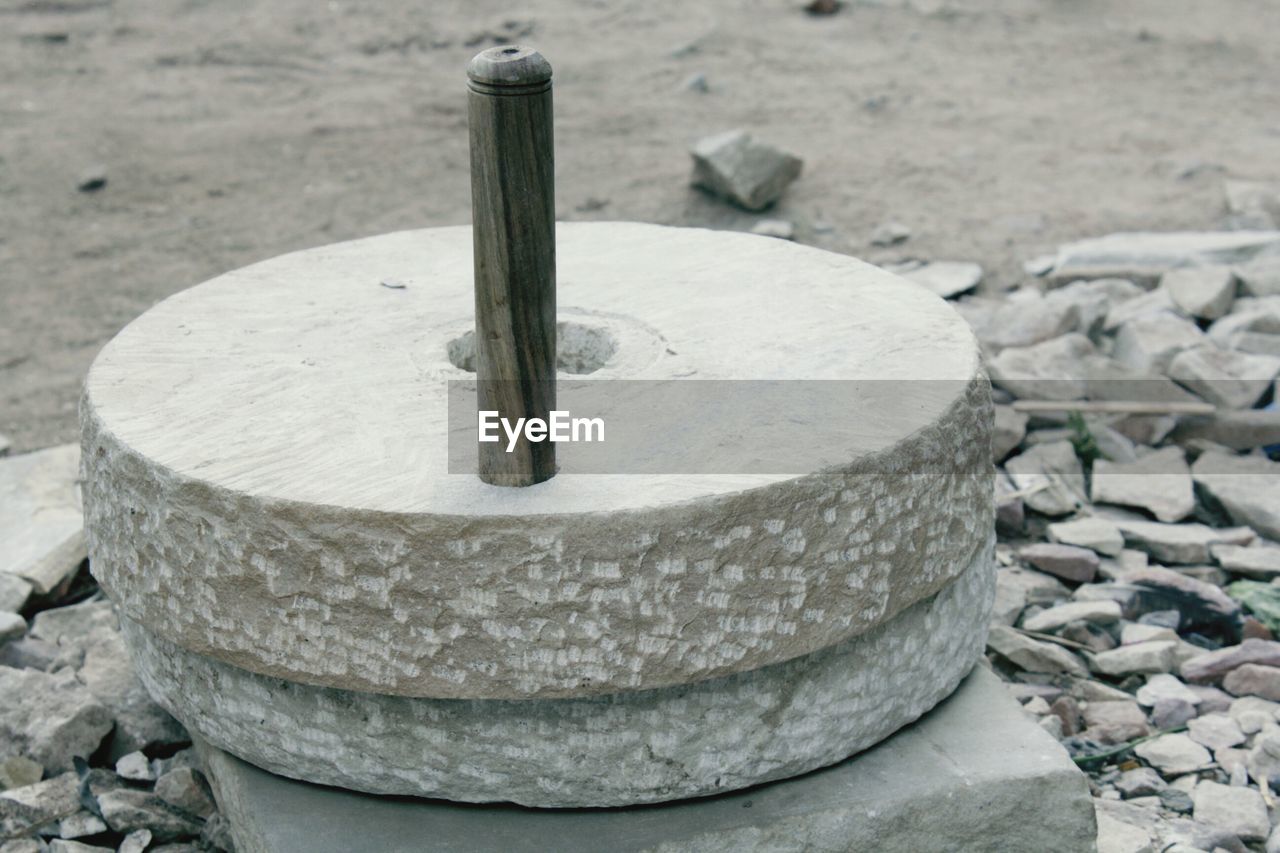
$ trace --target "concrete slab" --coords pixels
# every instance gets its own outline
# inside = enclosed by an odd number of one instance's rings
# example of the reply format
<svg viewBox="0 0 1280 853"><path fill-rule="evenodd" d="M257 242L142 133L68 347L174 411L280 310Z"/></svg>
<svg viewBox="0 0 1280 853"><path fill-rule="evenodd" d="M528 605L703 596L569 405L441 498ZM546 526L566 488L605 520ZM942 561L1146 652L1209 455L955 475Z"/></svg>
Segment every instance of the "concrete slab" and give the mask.
<svg viewBox="0 0 1280 853"><path fill-rule="evenodd" d="M655 806L593 810L538 810L509 805L469 805L436 800L378 797L279 778L206 745L199 745L223 812L230 821L240 853L345 853L352 850L407 851L668 851L912 851L1088 851L1094 848L1095 820L1086 780L1055 741L1025 716L994 674L979 666L950 699L915 724L852 760L796 778L717 797Z"/></svg>

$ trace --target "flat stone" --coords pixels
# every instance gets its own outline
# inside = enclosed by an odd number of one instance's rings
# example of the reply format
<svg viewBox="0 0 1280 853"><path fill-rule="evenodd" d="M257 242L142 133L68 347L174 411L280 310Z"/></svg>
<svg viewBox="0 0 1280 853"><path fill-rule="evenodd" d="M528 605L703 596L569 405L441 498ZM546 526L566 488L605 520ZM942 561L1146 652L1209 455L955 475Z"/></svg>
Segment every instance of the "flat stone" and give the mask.
<svg viewBox="0 0 1280 853"><path fill-rule="evenodd" d="M1211 554L1218 565L1231 572L1265 580L1280 575L1280 546L1257 544L1251 546L1221 545L1211 546Z"/></svg>
<svg viewBox="0 0 1280 853"><path fill-rule="evenodd" d="M1143 674L1166 673L1174 668L1177 643L1157 640L1118 647L1112 650L1093 655L1090 659L1090 666L1096 672L1115 677L1122 677L1133 674Z"/></svg>
<svg viewBox="0 0 1280 853"><path fill-rule="evenodd" d="M160 799L186 812L205 818L211 816L216 809L212 793L202 773L194 768L188 767L181 767L168 771L157 780L154 791Z"/></svg>
<svg viewBox="0 0 1280 853"><path fill-rule="evenodd" d="M1168 524L1159 522L1140 520L1116 514L1108 513L1105 517L1117 526L1125 538L1126 543L1149 554L1163 563L1191 565L1208 563L1211 559L1210 546L1217 544L1247 544L1253 537L1251 532L1243 530L1217 529L1198 523Z"/></svg>
<svg viewBox="0 0 1280 853"><path fill-rule="evenodd" d="M1188 736L1196 742L1214 751L1237 746L1245 742L1246 737L1234 720L1229 715L1222 713L1202 715L1188 722Z"/></svg>
<svg viewBox="0 0 1280 853"><path fill-rule="evenodd" d="M1270 666L1280 666L1280 642L1252 639L1248 639L1237 645L1222 648L1185 662L1180 669L1180 676L1187 681L1202 683L1211 683L1220 681L1231 670L1248 663Z"/></svg>
<svg viewBox="0 0 1280 853"><path fill-rule="evenodd" d="M1233 669L1223 678L1223 686L1226 691L1237 696L1253 695L1274 702L1280 702L1280 667L1247 663Z"/></svg>
<svg viewBox="0 0 1280 853"><path fill-rule="evenodd" d="M1237 282L1234 274L1228 265L1177 268L1166 272L1161 278L1160 287L1168 291L1173 301L1188 315L1207 320L1214 320L1230 312L1236 294Z"/></svg>
<svg viewBox="0 0 1280 853"><path fill-rule="evenodd" d="M956 308L970 325L986 350L994 352L1010 348L1026 348L1052 340L1077 330L1079 319L1077 308L1065 300L1057 300L1045 296L1033 288L1023 288L1004 295L1000 298L972 297L956 303Z"/></svg>
<svg viewBox="0 0 1280 853"><path fill-rule="evenodd" d="M1087 583L1093 580L1099 565L1099 559L1096 553L1088 549L1056 543L1035 543L1019 549L1019 556L1038 569L1066 580L1078 583Z"/></svg>
<svg viewBox="0 0 1280 853"><path fill-rule="evenodd" d="M528 702L436 700L353 692L297 684L257 675L184 650L129 621L123 622L141 678L153 696L195 735L282 775L378 793L425 794L469 801L508 800L541 807L624 805L717 793L789 776L840 761L917 718L952 691L981 655L994 583L993 561L988 550L958 579L933 598L916 604L871 632L813 654L744 673L677 687L596 697Z"/></svg>
<svg viewBox="0 0 1280 853"><path fill-rule="evenodd" d="M0 793L0 831L6 836L15 836L34 832L37 828L50 824L63 816L75 813L80 808L79 795L80 781L74 772L67 772L54 777Z"/></svg>
<svg viewBox="0 0 1280 853"><path fill-rule="evenodd" d="M1083 470L1070 441L1057 441L1032 446L1022 453L1007 460L1004 467L1017 488L1029 492L1024 500L1027 506L1045 515L1056 516L1073 512L1086 501Z"/></svg>
<svg viewBox="0 0 1280 853"><path fill-rule="evenodd" d="M1159 771L1165 777L1175 776L1201 769L1212 762L1212 758L1208 750L1191 740L1186 734L1164 734L1151 740L1141 743L1134 747L1135 754Z"/></svg>
<svg viewBox="0 0 1280 853"><path fill-rule="evenodd" d="M1098 831L1096 839L1096 853L1156 853L1151 834L1147 829L1119 819L1099 809L1096 816Z"/></svg>
<svg viewBox="0 0 1280 853"><path fill-rule="evenodd" d="M888 247L900 244L909 239L912 233L910 227L900 222L890 221L881 224L872 231L870 238L871 245L879 247Z"/></svg>
<svg viewBox="0 0 1280 853"><path fill-rule="evenodd" d="M753 226L750 233L780 239L790 240L794 239L794 224L788 220L774 219L762 219Z"/></svg>
<svg viewBox="0 0 1280 853"><path fill-rule="evenodd" d="M926 288L942 298L951 298L973 289L981 282L983 274L982 266L971 262L947 261L932 261L910 271L903 273L904 277Z"/></svg>
<svg viewBox="0 0 1280 853"><path fill-rule="evenodd" d="M991 382L1019 398L1046 400L1081 400L1086 394L1089 361L1101 357L1088 337L1077 333L1070 333L1028 346L1007 347L989 361Z"/></svg>
<svg viewBox="0 0 1280 853"><path fill-rule="evenodd" d="M139 829L131 832L126 835L116 853L143 853L151 843L153 839L152 833L146 829Z"/></svg>
<svg viewBox="0 0 1280 853"><path fill-rule="evenodd" d="M1086 735L1102 743L1109 744L1122 743L1149 734L1149 728L1146 716L1136 702L1129 701L1112 701L1090 702L1084 711L1084 719L1087 726Z"/></svg>
<svg viewBox="0 0 1280 853"><path fill-rule="evenodd" d="M1160 289L1147 291L1119 302L1111 307L1103 321L1103 332L1113 332L1126 323L1137 318L1159 313L1169 313L1180 314L1181 310L1174 302L1167 291Z"/></svg>
<svg viewBox="0 0 1280 853"><path fill-rule="evenodd" d="M692 149L694 165L692 184L731 201L750 211L764 210L779 199L787 187L800 175L803 165L801 159L755 139L744 130L733 130L701 139Z"/></svg>
<svg viewBox="0 0 1280 853"><path fill-rule="evenodd" d="M1028 416L1015 410L1010 406L996 405L994 409L994 427L992 435L992 451L993 461L999 462L1020 445L1025 436Z"/></svg>
<svg viewBox="0 0 1280 853"><path fill-rule="evenodd" d="M1124 539L1119 529L1111 522L1105 519L1096 517L1085 517L1048 525L1047 530L1050 541L1083 548L1087 548L1101 554L1112 556L1119 556L1124 551Z"/></svg>
<svg viewBox="0 0 1280 853"><path fill-rule="evenodd" d="M1159 312L1138 317L1125 323L1117 330L1111 355L1113 359L1125 367L1148 374L1160 374L1166 371L1176 356L1185 350L1202 345L1206 340L1206 336L1193 322L1170 312Z"/></svg>
<svg viewBox="0 0 1280 853"><path fill-rule="evenodd" d="M103 793L96 798L104 818L114 832L126 833L145 828L151 832L155 841L162 842L199 836L202 822L147 791L122 788Z"/></svg>
<svg viewBox="0 0 1280 853"><path fill-rule="evenodd" d="M1132 282L1124 279L1111 278L1086 281L1077 281L1052 291L1045 298L1051 304L1063 304L1069 306L1075 317L1074 330L1091 337L1103 331L1105 322L1111 311L1121 305L1144 294L1144 290Z"/></svg>
<svg viewBox="0 0 1280 853"><path fill-rule="evenodd" d="M1196 787L1193 798L1195 804L1194 819L1228 830L1244 841L1263 841L1270 833L1270 823L1266 804L1258 790L1224 785L1204 779Z"/></svg>
<svg viewBox="0 0 1280 853"><path fill-rule="evenodd" d="M589 851L608 849L683 851L733 850L745 853L792 849L912 851L935 850L1089 850L1096 831L1085 779L1058 745L1027 718L995 676L979 667L949 700L912 726L851 760L800 777L718 797L635 809L567 811L528 810L506 805L465 806L437 800L386 799L279 778L208 746L201 746L223 814L229 819L239 853L344 853L351 850L413 850L428 836L440 850Z"/></svg>
<svg viewBox="0 0 1280 853"><path fill-rule="evenodd" d="M1247 409L1253 407L1280 373L1280 358L1264 355L1256 355L1210 346L1194 347L1181 351L1170 361L1167 371L1169 377L1209 402L1226 409Z"/></svg>
<svg viewBox="0 0 1280 853"><path fill-rule="evenodd" d="M38 762L51 772L70 770L73 755L88 759L114 725L109 710L76 680L74 672L64 669L52 675L35 670L19 670L0 666L0 757L23 755Z"/></svg>
<svg viewBox="0 0 1280 853"><path fill-rule="evenodd" d="M1259 227L1263 229L1273 229L1280 224L1280 185L1271 182L1242 179L1226 179L1222 182L1228 210L1236 227Z"/></svg>
<svg viewBox="0 0 1280 853"><path fill-rule="evenodd" d="M1259 257L1234 268L1243 290L1250 295L1257 297L1280 295L1280 257L1272 255Z"/></svg>
<svg viewBox="0 0 1280 853"><path fill-rule="evenodd" d="M89 844L72 840L54 839L49 842L49 853L115 853L115 848Z"/></svg>
<svg viewBox="0 0 1280 853"><path fill-rule="evenodd" d="M1261 457L1230 456L1218 453L1205 453L1192 465L1192 475L1196 485L1205 491L1222 506L1235 523L1247 525L1274 542L1280 540L1280 464Z"/></svg>
<svg viewBox="0 0 1280 853"><path fill-rule="evenodd" d="M30 596L32 589L32 583L16 575L0 573L0 612L16 613L24 607Z"/></svg>
<svg viewBox="0 0 1280 853"><path fill-rule="evenodd" d="M1212 264L1240 264L1280 244L1280 231L1258 231L1196 232L1135 232L1117 233L1060 245L1051 278L1059 281L1111 277L1154 283L1168 270L1179 267Z"/></svg>
<svg viewBox="0 0 1280 853"><path fill-rule="evenodd" d="M624 223L562 223L557 230L558 297L561 321L598 344L596 378L667 380L678 377L860 380L877 417L829 425L836 433L805 473L580 475L568 470L535 487L512 490L448 472L448 379L466 380L464 340L474 321L470 227L441 228L385 235L282 256L214 279L153 307L104 347L87 376L82 407L92 571L123 614L189 651L261 674L336 689L436 699L580 698L700 682L804 656L867 632L948 585L986 548L994 514L990 453L990 395L974 335L948 305L921 287L847 256L747 234ZM720 433L689 430L689 412L657 407L643 425L655 459L671 460L670 430L682 429L681 452L733 461ZM403 290L352 287L372 276L414 282ZM707 323L721 314L732 291L735 323ZM796 428L780 411L764 418L779 429Z"/></svg>
<svg viewBox="0 0 1280 853"><path fill-rule="evenodd" d="M1099 625L1110 625L1121 619L1121 608L1118 603L1111 601L1093 601L1091 602L1070 602L1050 608L1040 612L1024 621L1023 626L1027 631L1042 632L1051 632L1077 621L1084 621Z"/></svg>
<svg viewBox="0 0 1280 853"><path fill-rule="evenodd" d="M1128 799L1133 797L1154 795L1166 788L1167 784L1153 769L1146 767L1140 767L1123 772L1114 784L1124 798Z"/></svg>
<svg viewBox="0 0 1280 853"><path fill-rule="evenodd" d="M1239 604L1219 587L1177 571L1159 567L1151 567L1128 574L1124 583L1133 589L1135 594L1129 608L1130 612L1144 619L1158 612L1169 613L1175 617L1177 631L1196 632L1225 638L1231 641L1238 639L1241 631L1241 609Z"/></svg>
<svg viewBox="0 0 1280 853"><path fill-rule="evenodd" d="M1165 698L1157 701L1151 708L1151 721L1157 729L1166 730L1182 727L1189 721L1197 716L1197 710L1194 705L1184 700L1173 698Z"/></svg>
<svg viewBox="0 0 1280 853"><path fill-rule="evenodd" d="M87 811L82 811L60 820L58 827L58 834L63 839L74 839L97 834L107 830L106 824L98 817Z"/></svg>
<svg viewBox="0 0 1280 853"><path fill-rule="evenodd" d="M0 459L0 574L15 575L28 581L38 593L45 594L57 588L87 557L79 485L79 447L69 444L32 453Z"/></svg>
<svg viewBox="0 0 1280 853"><path fill-rule="evenodd" d="M123 756L115 763L115 772L124 779L135 781L154 781L156 777L152 769L150 761L145 754L139 751L134 751Z"/></svg>
<svg viewBox="0 0 1280 853"><path fill-rule="evenodd" d="M0 644L21 637L26 633L28 627L25 619L16 613L5 611L0 611Z"/></svg>
<svg viewBox="0 0 1280 853"><path fill-rule="evenodd" d="M1177 447L1165 447L1150 453L1129 464L1119 464L1103 459L1096 460L1093 467L1091 486L1091 497L1094 502L1136 507L1149 511L1160 521L1175 522L1186 518L1195 508L1193 481L1182 450Z"/></svg>
<svg viewBox="0 0 1280 853"><path fill-rule="evenodd" d="M1025 523L1025 508L1022 498L1006 473L1002 469L997 469L995 480L996 524L998 529L1006 531L1021 531Z"/></svg>
<svg viewBox="0 0 1280 853"><path fill-rule="evenodd" d="M1069 589L1056 578L1041 572L1019 566L1000 566L997 572L995 603L992 617L994 621L1006 625L1015 625L1024 608L1031 604L1045 604L1066 598L1069 594Z"/></svg>
<svg viewBox="0 0 1280 853"><path fill-rule="evenodd" d="M1083 676L1087 674L1087 669L1077 657L1060 646L1035 640L1005 626L992 625L986 642L990 649L1027 672L1062 673Z"/></svg>

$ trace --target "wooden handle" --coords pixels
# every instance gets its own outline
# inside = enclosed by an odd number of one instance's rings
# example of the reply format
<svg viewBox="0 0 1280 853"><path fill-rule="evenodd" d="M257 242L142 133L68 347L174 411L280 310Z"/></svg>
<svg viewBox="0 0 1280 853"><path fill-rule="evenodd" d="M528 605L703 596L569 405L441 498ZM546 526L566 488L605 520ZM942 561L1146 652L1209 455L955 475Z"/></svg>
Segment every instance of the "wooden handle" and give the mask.
<svg viewBox="0 0 1280 853"><path fill-rule="evenodd" d="M520 417L547 420L555 404L556 322L554 179L552 119L551 66L539 53L526 47L504 46L481 51L469 64L469 120L473 220L478 410L496 412L514 426ZM551 478L555 472L555 446L551 441L531 442L522 433L509 453L505 434L499 442L479 442L479 477L488 484L525 487Z"/></svg>

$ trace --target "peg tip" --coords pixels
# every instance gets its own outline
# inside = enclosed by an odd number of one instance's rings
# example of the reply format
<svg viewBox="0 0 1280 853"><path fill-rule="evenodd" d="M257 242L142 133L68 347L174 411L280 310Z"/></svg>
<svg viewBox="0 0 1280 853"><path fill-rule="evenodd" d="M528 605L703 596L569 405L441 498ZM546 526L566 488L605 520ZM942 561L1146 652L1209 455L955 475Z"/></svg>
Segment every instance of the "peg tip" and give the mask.
<svg viewBox="0 0 1280 853"><path fill-rule="evenodd" d="M472 83L488 87L529 87L548 83L552 75L551 65L539 52L530 47L518 45L506 45L489 48L476 55L470 62L467 69L468 77Z"/></svg>

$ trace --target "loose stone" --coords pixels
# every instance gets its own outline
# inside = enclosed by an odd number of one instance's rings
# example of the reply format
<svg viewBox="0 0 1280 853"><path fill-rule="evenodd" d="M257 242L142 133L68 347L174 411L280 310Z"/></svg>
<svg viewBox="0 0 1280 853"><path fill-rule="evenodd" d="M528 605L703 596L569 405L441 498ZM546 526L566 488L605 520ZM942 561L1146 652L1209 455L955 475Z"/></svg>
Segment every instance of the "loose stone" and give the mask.
<svg viewBox="0 0 1280 853"><path fill-rule="evenodd" d="M0 757L24 755L38 762L51 772L69 770L73 756L89 757L113 726L112 714L76 679L74 671L65 669L51 675L43 672L0 667L0 697L6 697L0 704Z"/></svg>
<svg viewBox="0 0 1280 853"><path fill-rule="evenodd" d="M1202 746L1196 743L1183 733L1163 735L1136 745L1133 752L1166 777L1189 773L1209 765L1212 760L1210 753Z"/></svg>
<svg viewBox="0 0 1280 853"><path fill-rule="evenodd" d="M1194 741L1215 751L1240 745L1246 740L1245 736L1238 725L1228 714L1215 713L1205 715L1189 721L1188 726L1188 736Z"/></svg>
<svg viewBox="0 0 1280 853"><path fill-rule="evenodd" d="M1168 291L1174 302L1187 314L1204 320L1214 320L1230 312L1235 296L1237 284L1235 276L1230 267L1224 266L1183 267L1168 271L1161 278L1160 287Z"/></svg>
<svg viewBox="0 0 1280 853"><path fill-rule="evenodd" d="M757 141L743 130L733 130L700 140L691 151L695 166L691 183L753 211L763 210L778 200L788 185L800 175L803 163L799 158Z"/></svg>
<svg viewBox="0 0 1280 853"><path fill-rule="evenodd" d="M1111 556L1118 556L1124 551L1124 539L1118 528L1112 523L1102 518L1094 517L1085 517L1048 525L1047 531L1051 541L1067 545L1090 549L1100 554Z"/></svg>
<svg viewBox="0 0 1280 853"><path fill-rule="evenodd" d="M1070 602L1047 609L1025 620L1023 626L1027 631L1044 632L1051 632L1076 621L1084 621L1099 625L1108 625L1119 621L1121 614L1120 604L1110 601L1095 601L1091 602Z"/></svg>
<svg viewBox="0 0 1280 853"><path fill-rule="evenodd" d="M1036 568L1069 581L1080 583L1087 583L1093 580L1099 565L1099 559L1096 553L1087 549L1054 543L1038 543L1023 547L1018 554Z"/></svg>
<svg viewBox="0 0 1280 853"><path fill-rule="evenodd" d="M1180 673L1184 680L1201 683L1211 683L1220 681L1227 673L1242 665L1250 663L1272 666L1280 666L1280 642L1249 639L1238 645L1219 649L1188 661L1181 666Z"/></svg>
<svg viewBox="0 0 1280 853"><path fill-rule="evenodd" d="M1174 667L1177 644L1169 641L1150 641L1119 647L1113 650L1096 654L1090 659L1090 666L1094 671L1117 678L1134 674L1167 673Z"/></svg>
<svg viewBox="0 0 1280 853"><path fill-rule="evenodd" d="M1196 486L1205 491L1224 508L1235 523L1248 525L1269 539L1280 542L1280 464L1258 457L1230 456L1218 453L1206 453L1199 457L1191 469Z"/></svg>
<svg viewBox="0 0 1280 853"><path fill-rule="evenodd" d="M1226 691L1237 696L1253 695L1274 702L1280 702L1280 667L1246 663L1230 671L1223 679L1223 686Z"/></svg>
<svg viewBox="0 0 1280 853"><path fill-rule="evenodd" d="M1229 830L1243 841L1260 841L1266 839L1270 831L1270 823L1265 802L1257 790L1227 786L1205 779L1196 786L1194 797L1194 819Z"/></svg>

